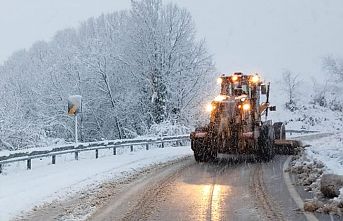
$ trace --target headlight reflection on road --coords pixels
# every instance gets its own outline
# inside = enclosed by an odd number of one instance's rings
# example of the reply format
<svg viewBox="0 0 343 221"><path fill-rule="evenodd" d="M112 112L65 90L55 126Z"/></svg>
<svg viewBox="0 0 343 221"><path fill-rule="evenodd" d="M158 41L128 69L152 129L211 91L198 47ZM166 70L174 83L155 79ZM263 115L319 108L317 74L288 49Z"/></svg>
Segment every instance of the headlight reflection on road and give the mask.
<svg viewBox="0 0 343 221"><path fill-rule="evenodd" d="M225 220L226 217L225 212L226 200L231 197L232 193L232 186L226 185L215 184L211 182L198 183L180 182L176 184L176 189L170 204L176 206L174 211L178 211L179 215L177 220L184 220L209 221L207 220L216 221Z"/></svg>
<svg viewBox="0 0 343 221"><path fill-rule="evenodd" d="M222 191L223 189L221 185L214 185L213 189L211 207L211 220L216 221L217 221L221 220L222 210Z"/></svg>
<svg viewBox="0 0 343 221"><path fill-rule="evenodd" d="M207 204L206 208L208 211L207 217L211 220L213 221L217 221L222 220L222 210L225 197L223 196L229 195L231 191L231 187L229 186L225 186L214 184L206 184L208 185L203 185L201 189L201 195L202 199L201 200ZM208 220L203 218L206 218L202 216L197 220Z"/></svg>
<svg viewBox="0 0 343 221"><path fill-rule="evenodd" d="M210 203L212 191L212 184L206 184L204 185L198 185L194 187L196 187L200 190L199 191L197 194L199 200L198 200L200 207L197 208L199 209L197 212L197 220L199 221L203 221L207 220L207 213L209 205L208 204Z"/></svg>
<svg viewBox="0 0 343 221"><path fill-rule="evenodd" d="M210 196L212 189L212 185L208 184L207 185L203 185L202 188L202 196L203 196L208 199Z"/></svg>

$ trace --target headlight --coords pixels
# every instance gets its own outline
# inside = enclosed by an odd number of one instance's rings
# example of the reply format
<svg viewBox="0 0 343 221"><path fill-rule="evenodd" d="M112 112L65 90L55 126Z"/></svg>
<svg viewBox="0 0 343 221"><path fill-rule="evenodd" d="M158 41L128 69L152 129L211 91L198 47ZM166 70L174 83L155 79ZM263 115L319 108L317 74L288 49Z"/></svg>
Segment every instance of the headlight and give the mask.
<svg viewBox="0 0 343 221"><path fill-rule="evenodd" d="M217 83L220 84L222 84L223 80L221 77L217 79Z"/></svg>
<svg viewBox="0 0 343 221"><path fill-rule="evenodd" d="M243 103L243 110L246 111L250 110L251 107L249 103L245 103L244 105Z"/></svg>
<svg viewBox="0 0 343 221"><path fill-rule="evenodd" d="M212 104L208 104L206 107L206 111L209 112L213 112L211 111L215 109L215 108Z"/></svg>
<svg viewBox="0 0 343 221"><path fill-rule="evenodd" d="M255 75L251 77L251 82L256 84L257 83L260 81L260 77L257 75Z"/></svg>
<svg viewBox="0 0 343 221"><path fill-rule="evenodd" d="M238 76L237 75L233 75L231 78L233 82L237 81L238 80Z"/></svg>

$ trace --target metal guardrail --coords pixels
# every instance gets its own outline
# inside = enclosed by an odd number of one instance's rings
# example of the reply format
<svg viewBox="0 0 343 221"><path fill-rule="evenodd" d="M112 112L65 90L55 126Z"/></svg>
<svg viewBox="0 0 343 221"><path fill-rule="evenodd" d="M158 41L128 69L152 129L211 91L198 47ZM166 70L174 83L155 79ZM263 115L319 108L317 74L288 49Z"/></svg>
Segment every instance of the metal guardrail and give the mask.
<svg viewBox="0 0 343 221"><path fill-rule="evenodd" d="M121 140L107 141L84 143L80 143L73 145L67 145L58 147L51 150L43 151L34 151L30 153L21 153L13 154L6 156L0 157L0 175L3 171L4 165L17 162L26 161L27 163L27 168L29 171L32 167L32 159L51 157L51 163L56 165L56 156L61 155L67 154L74 153L75 160L79 160L79 153L87 151L95 151L95 158L97 159L99 156L99 150L106 149L113 149L113 155L117 155L117 148L130 147L130 152L134 152L134 146L141 146L145 145L145 149L149 151L149 146L153 144L161 144L161 148L165 148L165 143L177 142L181 145L183 141L189 141L189 135L182 135L180 136L170 136L154 138L140 139Z"/></svg>
<svg viewBox="0 0 343 221"><path fill-rule="evenodd" d="M317 133L321 131L317 131L303 130L286 130L286 133L289 133L291 136L293 133L298 134L296 133L304 134L313 133Z"/></svg>

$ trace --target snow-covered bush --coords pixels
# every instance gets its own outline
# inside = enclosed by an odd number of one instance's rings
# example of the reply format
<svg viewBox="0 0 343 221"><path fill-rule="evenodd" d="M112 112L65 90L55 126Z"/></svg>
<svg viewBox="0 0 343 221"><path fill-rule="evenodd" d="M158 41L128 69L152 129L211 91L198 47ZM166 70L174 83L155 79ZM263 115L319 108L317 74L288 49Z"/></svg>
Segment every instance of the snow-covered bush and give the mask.
<svg viewBox="0 0 343 221"><path fill-rule="evenodd" d="M314 79L312 79L313 83L313 94L311 95L312 101L310 101L311 104L318 105L323 107L327 107L327 100L328 88L328 84L326 81L325 84L320 84Z"/></svg>
<svg viewBox="0 0 343 221"><path fill-rule="evenodd" d="M169 136L182 135L189 134L190 132L190 128L187 127L176 122L166 121L165 121L158 124L153 124L150 129L148 133L148 135L155 136Z"/></svg>

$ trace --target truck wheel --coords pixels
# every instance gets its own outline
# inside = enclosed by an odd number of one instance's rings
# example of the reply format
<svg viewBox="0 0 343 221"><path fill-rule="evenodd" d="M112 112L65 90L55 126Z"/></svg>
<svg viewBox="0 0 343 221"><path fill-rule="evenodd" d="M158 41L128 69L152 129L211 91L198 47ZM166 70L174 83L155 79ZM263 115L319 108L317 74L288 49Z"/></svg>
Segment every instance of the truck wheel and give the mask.
<svg viewBox="0 0 343 221"><path fill-rule="evenodd" d="M269 126L265 125L267 126L262 126L260 136L258 140L258 149L259 151L257 155L258 155L258 160L266 162L272 160L274 156L274 134L274 130L273 126Z"/></svg>
<svg viewBox="0 0 343 221"><path fill-rule="evenodd" d="M198 139L200 138L192 140L191 147L194 152L194 157L197 162L207 162L215 160L216 156L217 158L217 153L211 150L211 149L205 139L204 138Z"/></svg>
<svg viewBox="0 0 343 221"><path fill-rule="evenodd" d="M194 152L194 157L197 162L205 162L206 159L205 156L206 145L205 140L204 138L197 138L193 140L192 140L191 144L191 148Z"/></svg>
<svg viewBox="0 0 343 221"><path fill-rule="evenodd" d="M204 155L205 161L203 162L211 162L215 160L217 156L217 153L212 150L208 149L207 150L206 152L205 150L205 157Z"/></svg>
<svg viewBox="0 0 343 221"><path fill-rule="evenodd" d="M217 154L214 153L210 151L206 151L204 148L204 151L198 152L199 151L194 151L194 157L197 162L210 162L215 160L217 155Z"/></svg>
<svg viewBox="0 0 343 221"><path fill-rule="evenodd" d="M196 152L194 152L194 157L197 162L203 162L203 159L202 155Z"/></svg>
<svg viewBox="0 0 343 221"><path fill-rule="evenodd" d="M273 124L275 136L275 139L285 140L286 139L286 135L285 126L283 122L277 122Z"/></svg>

